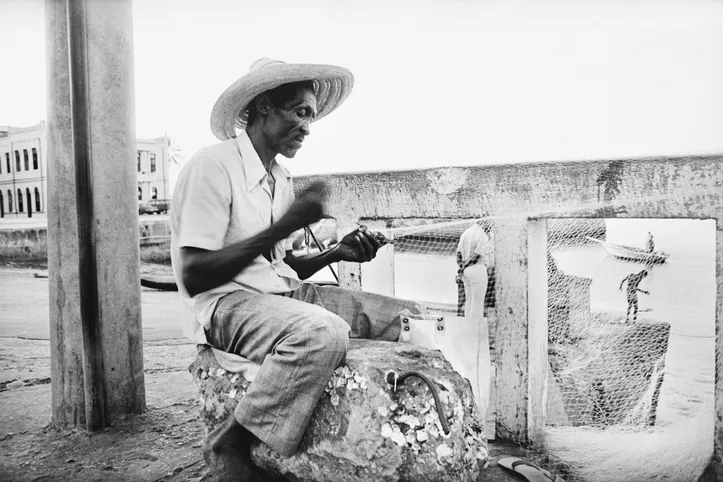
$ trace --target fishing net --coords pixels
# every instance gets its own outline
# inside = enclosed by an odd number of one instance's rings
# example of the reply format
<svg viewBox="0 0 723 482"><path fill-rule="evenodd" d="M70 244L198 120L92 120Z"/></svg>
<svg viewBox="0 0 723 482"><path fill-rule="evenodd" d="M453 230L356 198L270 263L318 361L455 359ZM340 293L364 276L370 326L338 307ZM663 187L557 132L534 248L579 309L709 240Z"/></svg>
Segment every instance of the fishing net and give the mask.
<svg viewBox="0 0 723 482"><path fill-rule="evenodd" d="M706 463L712 438L715 277L715 222L702 220L576 219L546 219L548 352L545 457L577 465L586 480L623 480L641 473L634 465L642 456L658 460L658 473L677 463L675 477L684 481ZM389 240L393 250L395 296L419 301L433 311L455 315L464 306L459 281L458 245L464 232L482 226L493 248L496 218L474 219L396 220L379 229ZM490 329L491 369L494 379L496 316L494 256L492 252L489 284L484 297L485 317ZM654 234L653 251L671 256L662 263L639 254L650 251L650 230ZM494 380L491 389L490 427L494 427ZM659 480L651 468L651 476L639 480ZM614 470L622 471L613 478L605 479ZM647 277L635 279L645 269Z"/></svg>

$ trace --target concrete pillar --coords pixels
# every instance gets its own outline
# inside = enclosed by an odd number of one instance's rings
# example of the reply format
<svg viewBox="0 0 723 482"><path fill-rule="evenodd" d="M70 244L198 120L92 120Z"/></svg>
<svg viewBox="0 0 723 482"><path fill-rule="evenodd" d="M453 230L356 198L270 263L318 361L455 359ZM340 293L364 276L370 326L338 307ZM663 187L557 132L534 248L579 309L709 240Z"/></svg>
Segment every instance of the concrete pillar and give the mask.
<svg viewBox="0 0 723 482"><path fill-rule="evenodd" d="M723 480L723 217L719 217L716 221L716 276L717 280L716 311L716 331L715 370L715 400L713 456L705 474L700 480L704 481Z"/></svg>
<svg viewBox="0 0 723 482"><path fill-rule="evenodd" d="M540 429L545 425L545 406L547 363L547 285L546 226L544 221L529 221L523 218L512 218L495 222L496 311L497 327L495 352L496 368L496 437L518 443L537 442L541 436Z"/></svg>
<svg viewBox="0 0 723 482"><path fill-rule="evenodd" d="M522 443L527 442L527 389L529 381L527 367L528 362L527 343L527 240L526 220L517 218L496 221L495 226L496 307L497 327L495 352L496 366L496 437Z"/></svg>
<svg viewBox="0 0 723 482"><path fill-rule="evenodd" d="M528 239L527 243L528 265L528 318L527 322L529 359L528 364L529 376L528 399L528 438L533 444L542 445L543 441L543 430L547 422L547 413L548 349L548 276L547 253L547 223L545 219L528 221Z"/></svg>
<svg viewBox="0 0 723 482"><path fill-rule="evenodd" d="M145 409L139 277L139 245L137 224L133 79L132 13L130 0L68 0L46 0L47 67L48 75L48 257L50 292L51 369L53 422L57 427L83 425L90 430L102 428L117 414L138 413Z"/></svg>

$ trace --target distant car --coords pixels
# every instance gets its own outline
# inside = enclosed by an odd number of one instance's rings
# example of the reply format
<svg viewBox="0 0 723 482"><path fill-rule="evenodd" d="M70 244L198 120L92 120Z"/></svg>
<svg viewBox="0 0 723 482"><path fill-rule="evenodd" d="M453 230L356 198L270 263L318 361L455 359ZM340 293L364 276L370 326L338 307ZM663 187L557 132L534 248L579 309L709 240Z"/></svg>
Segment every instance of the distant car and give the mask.
<svg viewBox="0 0 723 482"><path fill-rule="evenodd" d="M160 214L169 212L171 201L170 199L151 199L149 202L150 205L156 208L158 213Z"/></svg>
<svg viewBox="0 0 723 482"><path fill-rule="evenodd" d="M149 203L139 203L139 215L148 214L155 214L160 212L160 210L155 206Z"/></svg>

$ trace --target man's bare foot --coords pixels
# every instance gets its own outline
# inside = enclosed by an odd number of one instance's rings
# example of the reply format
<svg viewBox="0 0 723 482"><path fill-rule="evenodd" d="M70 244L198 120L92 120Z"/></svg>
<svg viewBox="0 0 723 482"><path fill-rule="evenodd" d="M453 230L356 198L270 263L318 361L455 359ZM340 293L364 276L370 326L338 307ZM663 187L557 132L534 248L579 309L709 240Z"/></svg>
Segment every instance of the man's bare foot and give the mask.
<svg viewBox="0 0 723 482"><path fill-rule="evenodd" d="M232 415L208 435L203 447L203 456L216 481L222 482L231 481L258 482L265 482L273 479L271 475L266 473L254 465L250 458L250 446L256 440L253 434L240 425Z"/></svg>

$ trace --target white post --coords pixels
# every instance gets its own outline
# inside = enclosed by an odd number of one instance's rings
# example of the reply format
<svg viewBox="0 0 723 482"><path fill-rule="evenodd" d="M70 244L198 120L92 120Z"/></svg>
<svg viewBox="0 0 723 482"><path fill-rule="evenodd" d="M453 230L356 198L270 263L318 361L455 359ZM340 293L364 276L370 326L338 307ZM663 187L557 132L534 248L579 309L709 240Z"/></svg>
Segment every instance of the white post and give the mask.
<svg viewBox="0 0 723 482"><path fill-rule="evenodd" d="M543 430L546 423L548 361L548 318L547 314L548 296L547 239L546 220L542 219L528 222L528 325L529 381L528 398L528 437L531 442L537 444L542 444Z"/></svg>

